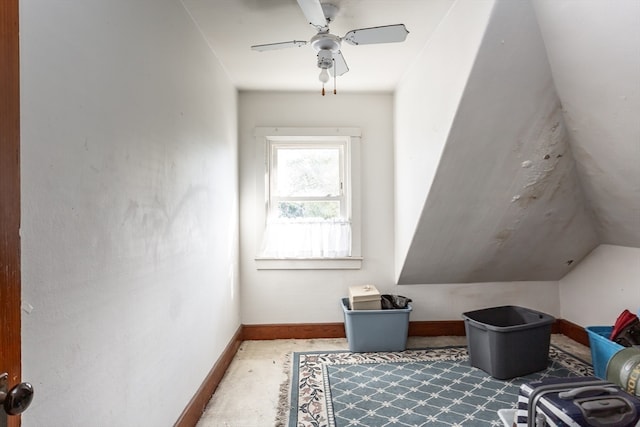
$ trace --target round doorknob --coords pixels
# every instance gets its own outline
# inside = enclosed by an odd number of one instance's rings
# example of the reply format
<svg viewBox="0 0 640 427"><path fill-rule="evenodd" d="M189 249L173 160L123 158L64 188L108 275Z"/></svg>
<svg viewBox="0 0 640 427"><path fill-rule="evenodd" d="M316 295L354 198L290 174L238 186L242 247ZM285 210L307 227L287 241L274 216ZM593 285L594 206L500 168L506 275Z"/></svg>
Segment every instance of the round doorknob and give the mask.
<svg viewBox="0 0 640 427"><path fill-rule="evenodd" d="M13 387L6 395L3 404L5 412L9 415L17 415L23 412L28 408L32 401L34 392L33 387L30 383L24 382Z"/></svg>

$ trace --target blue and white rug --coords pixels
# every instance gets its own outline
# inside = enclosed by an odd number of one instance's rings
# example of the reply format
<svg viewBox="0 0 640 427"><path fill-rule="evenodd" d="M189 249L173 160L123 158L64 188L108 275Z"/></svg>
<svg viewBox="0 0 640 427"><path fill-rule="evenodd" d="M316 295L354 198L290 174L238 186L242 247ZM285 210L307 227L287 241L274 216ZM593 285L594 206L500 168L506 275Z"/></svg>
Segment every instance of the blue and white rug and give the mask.
<svg viewBox="0 0 640 427"><path fill-rule="evenodd" d="M481 370L469 366L467 346L452 347L408 350L403 352L355 353L343 351L293 353L291 362L290 387L284 387L281 399L281 412L276 422L277 426L301 427L386 426L502 426L497 410L516 407L519 388L522 383L553 377L593 376L591 365L554 346L550 348L550 365L545 371L505 381L495 379Z"/></svg>

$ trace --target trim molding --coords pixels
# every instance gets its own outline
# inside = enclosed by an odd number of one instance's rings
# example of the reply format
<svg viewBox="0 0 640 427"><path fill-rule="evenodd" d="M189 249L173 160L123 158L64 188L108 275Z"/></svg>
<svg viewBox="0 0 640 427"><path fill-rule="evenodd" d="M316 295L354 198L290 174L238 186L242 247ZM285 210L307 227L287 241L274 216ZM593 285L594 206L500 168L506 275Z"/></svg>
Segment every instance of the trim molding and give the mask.
<svg viewBox="0 0 640 427"><path fill-rule="evenodd" d="M242 325L242 340L298 339L329 338L346 338L343 321L338 323L279 324ZM408 336L466 336L464 320L451 320L449 321L409 321ZM589 342L586 330L580 326L563 319L558 319L552 326L552 333L560 333L584 345L589 346Z"/></svg>
<svg viewBox="0 0 640 427"><path fill-rule="evenodd" d="M450 321L410 321L408 335L411 336L465 336L465 326L463 320L452 320Z"/></svg>
<svg viewBox="0 0 640 427"><path fill-rule="evenodd" d="M360 269L364 258L360 256L352 256L354 257L330 258L290 258L286 259L280 258L274 258L256 257L255 261L256 269L261 270L307 270L311 269L315 270L328 269L334 270L339 269Z"/></svg>
<svg viewBox="0 0 640 427"><path fill-rule="evenodd" d="M560 333L577 342L590 348L590 345L588 335L586 329L565 319L560 319L556 321L555 326L557 326L557 332L555 333Z"/></svg>
<svg viewBox="0 0 640 427"><path fill-rule="evenodd" d="M343 322L337 323L283 324L273 324L243 325L243 340L297 339L332 338L345 338L346 335ZM455 321L410 321L408 335L411 336L464 336L465 332L464 321L453 320Z"/></svg>
<svg viewBox="0 0 640 427"><path fill-rule="evenodd" d="M269 324L243 325L243 340L262 340L285 339L302 339L325 338L345 338L346 336L343 322L337 323L297 324Z"/></svg>
<svg viewBox="0 0 640 427"><path fill-rule="evenodd" d="M221 381L226 371L234 357L243 339L242 334L243 327L241 324L220 357L215 363L201 385L187 405L173 427L194 427L201 417L207 404Z"/></svg>
<svg viewBox="0 0 640 427"><path fill-rule="evenodd" d="M18 0L0 1L0 95L0 162L0 247L0 372L8 372L8 386L10 387L22 381L21 362L21 247L20 233L21 211L20 158L20 56L19 23L20 8ZM3 426L16 427L21 425L20 416L5 417L4 410L0 417L0 422Z"/></svg>

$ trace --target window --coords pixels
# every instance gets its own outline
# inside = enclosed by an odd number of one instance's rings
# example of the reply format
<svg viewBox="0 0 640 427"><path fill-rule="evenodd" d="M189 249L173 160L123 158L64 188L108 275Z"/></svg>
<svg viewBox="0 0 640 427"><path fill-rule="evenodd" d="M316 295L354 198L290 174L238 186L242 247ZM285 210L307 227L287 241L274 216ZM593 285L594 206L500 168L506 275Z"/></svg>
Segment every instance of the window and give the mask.
<svg viewBox="0 0 640 427"><path fill-rule="evenodd" d="M259 216L257 248L258 268L359 268L361 260L360 253L360 234L358 193L359 189L359 130L351 128L344 129L292 128L257 128L260 164L262 183L258 183L260 203L265 205Z"/></svg>
<svg viewBox="0 0 640 427"><path fill-rule="evenodd" d="M350 211L347 201L351 198L345 176L348 171L345 160L347 152L346 142L313 140L307 141L272 141L268 141L268 186L266 230L263 239L261 252L263 256L269 256L279 258L330 258L351 256L351 236Z"/></svg>
<svg viewBox="0 0 640 427"><path fill-rule="evenodd" d="M349 219L346 201L348 197L345 185L345 143L337 142L289 143L272 141L270 145L269 202L269 217L276 219L304 219L312 221L325 220Z"/></svg>

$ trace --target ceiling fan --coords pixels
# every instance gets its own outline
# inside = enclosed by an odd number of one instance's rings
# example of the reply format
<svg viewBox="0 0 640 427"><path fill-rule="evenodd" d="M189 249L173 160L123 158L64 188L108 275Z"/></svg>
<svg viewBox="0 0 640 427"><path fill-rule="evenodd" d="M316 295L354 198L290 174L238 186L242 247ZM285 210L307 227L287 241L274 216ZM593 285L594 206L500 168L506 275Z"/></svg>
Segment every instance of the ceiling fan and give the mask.
<svg viewBox="0 0 640 427"><path fill-rule="evenodd" d="M268 44L252 45L251 49L259 52L294 47L300 47L309 44L317 53L317 65L321 70L319 78L323 85L321 95L325 95L324 84L329 81L329 69L334 79L334 94L336 93L335 84L335 77L350 71L341 51L342 40L352 45L360 45L386 43L400 42L404 41L409 33L404 24L399 24L350 30L343 38L330 33L329 26L336 16L339 10L336 5L329 3L322 3L318 0L297 0L298 4L309 23L316 28L317 34L308 41L295 40Z"/></svg>

